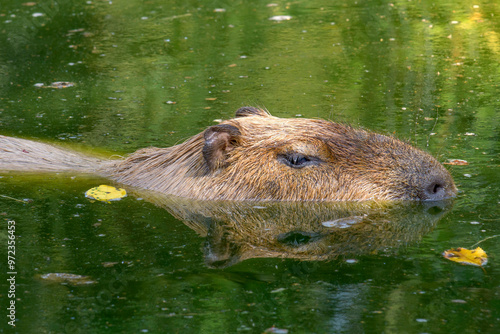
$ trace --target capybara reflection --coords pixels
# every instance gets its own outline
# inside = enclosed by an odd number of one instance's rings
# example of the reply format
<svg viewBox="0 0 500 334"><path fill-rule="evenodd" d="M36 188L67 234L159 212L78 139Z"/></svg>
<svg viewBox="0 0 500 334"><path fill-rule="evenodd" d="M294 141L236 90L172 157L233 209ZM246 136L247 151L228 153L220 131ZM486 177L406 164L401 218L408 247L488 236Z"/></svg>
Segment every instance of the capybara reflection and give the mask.
<svg viewBox="0 0 500 334"><path fill-rule="evenodd" d="M281 258L291 258L310 261L318 261L371 254L396 254L406 247L418 241L422 236L431 231L438 222L451 208L453 202L449 200L432 202L406 201L364 201L334 202L269 202L202 201L162 195L156 192L139 190L132 195L144 199L166 210L205 239L203 248L205 256L205 263L211 268L222 268L230 266L246 259L270 257Z"/></svg>
<svg viewBox="0 0 500 334"><path fill-rule="evenodd" d="M245 106L236 112L236 117L213 126L183 143L169 148L148 148L137 151L124 160L106 161L82 156L44 144L6 137L0 138L0 170L71 170L94 173L105 176L124 184L188 198L211 200L271 200L294 201L340 201L376 199L385 200L441 200L456 195L456 187L448 171L432 156L397 139L344 125L317 119L284 119L271 116L266 110Z"/></svg>

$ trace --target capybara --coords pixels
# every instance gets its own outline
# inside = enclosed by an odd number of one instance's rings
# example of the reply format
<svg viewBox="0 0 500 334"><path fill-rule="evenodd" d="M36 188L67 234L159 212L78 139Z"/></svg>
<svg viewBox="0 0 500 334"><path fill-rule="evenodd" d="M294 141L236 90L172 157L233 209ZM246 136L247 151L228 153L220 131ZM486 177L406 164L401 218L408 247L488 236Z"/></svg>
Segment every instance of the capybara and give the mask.
<svg viewBox="0 0 500 334"><path fill-rule="evenodd" d="M440 200L454 196L457 190L449 173L438 161L428 154L394 138L328 121L316 119L284 119L271 116L266 110L250 107L242 107L236 113L236 117L210 127L181 144L166 148L148 148L139 150L123 160L103 160L83 155L49 145L10 137L0 137L0 170L61 171L75 171L102 175L124 184L188 198L208 200L257 200L312 201L388 200Z"/></svg>

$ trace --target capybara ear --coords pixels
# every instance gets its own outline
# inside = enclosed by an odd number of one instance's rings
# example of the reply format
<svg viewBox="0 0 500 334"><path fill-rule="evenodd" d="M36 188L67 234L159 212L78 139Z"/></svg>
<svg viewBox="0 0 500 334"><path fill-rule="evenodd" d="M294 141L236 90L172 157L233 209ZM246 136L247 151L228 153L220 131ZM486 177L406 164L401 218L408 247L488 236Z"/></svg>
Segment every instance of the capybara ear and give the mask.
<svg viewBox="0 0 500 334"><path fill-rule="evenodd" d="M258 116L269 116L269 114L266 110L258 108L246 106L238 109L235 114L235 117Z"/></svg>
<svg viewBox="0 0 500 334"><path fill-rule="evenodd" d="M238 144L241 134L238 128L232 125L227 124L213 125L205 131L204 134L205 143L202 152L205 160L210 170L213 171L226 165L227 154Z"/></svg>

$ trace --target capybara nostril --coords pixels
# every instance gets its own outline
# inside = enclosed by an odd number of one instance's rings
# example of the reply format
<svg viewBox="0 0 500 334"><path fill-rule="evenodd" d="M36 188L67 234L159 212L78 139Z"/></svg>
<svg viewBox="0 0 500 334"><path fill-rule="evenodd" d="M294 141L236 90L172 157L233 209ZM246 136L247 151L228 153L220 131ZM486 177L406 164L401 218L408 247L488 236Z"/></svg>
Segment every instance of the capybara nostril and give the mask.
<svg viewBox="0 0 500 334"><path fill-rule="evenodd" d="M436 200L444 198L445 194L445 188L442 183L438 182L432 182L425 190L426 199L431 200Z"/></svg>
<svg viewBox="0 0 500 334"><path fill-rule="evenodd" d="M455 187L451 179L447 180L445 179L433 180L424 190L423 200L427 200L434 201L441 200L455 196L456 191Z"/></svg>
<svg viewBox="0 0 500 334"><path fill-rule="evenodd" d="M430 193L435 195L439 193L440 192L444 191L444 186L442 184L438 183L435 183L430 186Z"/></svg>

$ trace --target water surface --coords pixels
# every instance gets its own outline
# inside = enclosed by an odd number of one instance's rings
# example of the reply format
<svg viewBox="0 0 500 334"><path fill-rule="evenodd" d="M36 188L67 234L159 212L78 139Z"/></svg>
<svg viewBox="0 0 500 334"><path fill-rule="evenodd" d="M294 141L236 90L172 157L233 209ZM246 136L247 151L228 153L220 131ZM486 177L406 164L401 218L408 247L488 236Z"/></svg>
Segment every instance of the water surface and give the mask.
<svg viewBox="0 0 500 334"><path fill-rule="evenodd" d="M285 208L262 205L249 208L249 216L277 222L275 243L262 243L267 234L259 234L248 221L221 225L227 207L209 208L172 203L135 193L115 203L90 202L83 192L108 180L82 175L0 175L0 201L2 257L6 258L8 220L16 220L16 329L11 328L3 315L0 332L85 333L178 333L261 333L274 326L292 333L495 333L500 326L499 238L499 155L500 9L496 1L307 1L86 1L39 1L34 3L4 0L0 9L0 134L62 144L96 154L126 154L145 146L171 146L230 116L243 105L263 106L278 117L325 118L394 135L432 153L441 163L453 158L467 160L468 166L448 166L460 190L452 206L406 207L388 214L390 218L381 224L379 207L319 207ZM484 270L444 261L440 253L452 247L469 247L483 240L480 245L491 258ZM331 236L321 222L330 222L339 232L359 228L350 248L340 236L333 253ZM9 305L7 281L2 278L0 297L2 311ZM242 238L234 224L245 226L258 239ZM53 273L83 275L82 281L45 275ZM74 86L60 89L49 86L58 81L72 82ZM310 218L309 212L321 212L320 221ZM2 259L2 277L8 277Z"/></svg>

